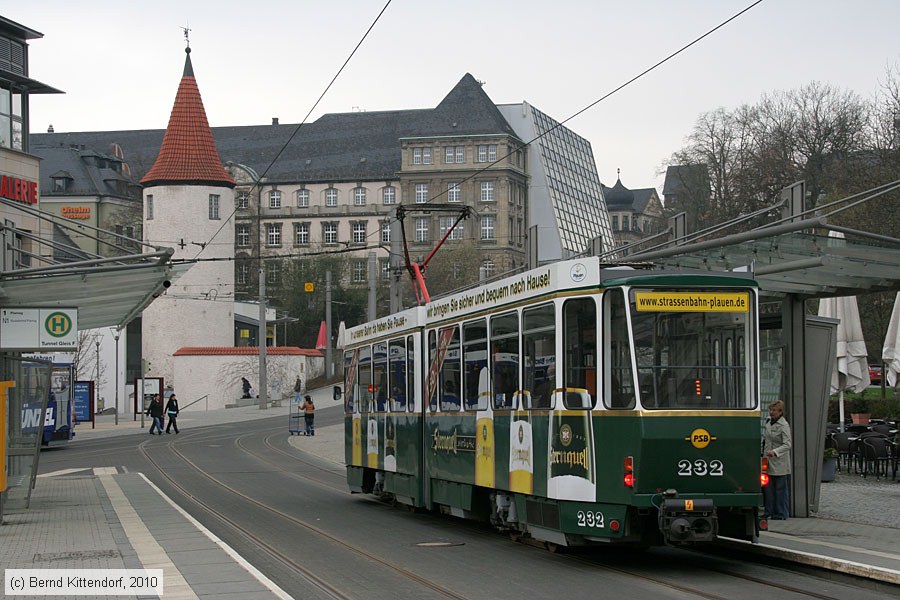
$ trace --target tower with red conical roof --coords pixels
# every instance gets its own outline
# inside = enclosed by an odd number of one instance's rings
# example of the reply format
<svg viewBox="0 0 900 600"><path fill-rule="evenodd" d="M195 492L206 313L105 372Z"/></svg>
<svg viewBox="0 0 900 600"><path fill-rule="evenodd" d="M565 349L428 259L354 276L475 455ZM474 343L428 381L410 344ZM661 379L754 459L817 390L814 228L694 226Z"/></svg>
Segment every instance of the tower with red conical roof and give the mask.
<svg viewBox="0 0 900 600"><path fill-rule="evenodd" d="M153 166L142 180L144 201L143 228L145 239L149 244L175 248L174 261L201 258L142 313L142 354L148 365L147 377L163 377L166 383L178 384L173 378L173 352L184 346L234 346L234 275L232 258L234 245L233 192L234 182L222 165L211 131L194 73L188 46L182 77L160 151Z"/></svg>

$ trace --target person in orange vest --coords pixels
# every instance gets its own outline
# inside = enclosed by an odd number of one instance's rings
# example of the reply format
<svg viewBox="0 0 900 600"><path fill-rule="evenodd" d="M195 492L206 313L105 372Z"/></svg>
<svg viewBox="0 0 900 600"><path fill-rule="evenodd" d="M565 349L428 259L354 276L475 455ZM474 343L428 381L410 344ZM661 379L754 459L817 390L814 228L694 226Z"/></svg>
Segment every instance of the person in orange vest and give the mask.
<svg viewBox="0 0 900 600"><path fill-rule="evenodd" d="M305 436L315 436L314 428L315 406L310 395L306 395L303 406L305 421Z"/></svg>

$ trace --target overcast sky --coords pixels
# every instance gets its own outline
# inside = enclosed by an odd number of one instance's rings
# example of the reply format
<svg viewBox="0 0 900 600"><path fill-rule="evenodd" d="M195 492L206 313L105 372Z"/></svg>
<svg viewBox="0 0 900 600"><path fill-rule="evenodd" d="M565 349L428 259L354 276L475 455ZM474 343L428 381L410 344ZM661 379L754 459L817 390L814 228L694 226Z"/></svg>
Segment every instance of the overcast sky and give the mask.
<svg viewBox="0 0 900 600"><path fill-rule="evenodd" d="M31 129L43 133L51 123L57 132L165 128L184 64L182 27L189 24L194 70L212 126L267 124L276 116L283 124L302 121L387 0L284 1L158 0L151 2L88 0L30 0L4 6L3 16L45 34L30 44L30 76L67 93L32 97ZM450 3L425 0L394 0L312 116L313 120L325 113L434 107L467 71L482 82L494 103L527 101L560 122L751 4L754 0L558 0L459 0ZM679 149L700 113L756 102L763 93L797 88L816 79L872 97L889 64L900 61L900 0L766 0L682 54L566 124L591 142L602 182L612 186L621 167L623 184L631 188L662 187L661 169L671 153Z"/></svg>

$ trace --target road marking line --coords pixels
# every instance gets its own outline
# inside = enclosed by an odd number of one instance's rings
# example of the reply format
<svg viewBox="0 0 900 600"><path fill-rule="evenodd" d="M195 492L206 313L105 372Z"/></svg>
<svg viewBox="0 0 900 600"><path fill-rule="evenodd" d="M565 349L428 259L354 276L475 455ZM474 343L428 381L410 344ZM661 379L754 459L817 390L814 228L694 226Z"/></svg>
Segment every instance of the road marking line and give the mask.
<svg viewBox="0 0 900 600"><path fill-rule="evenodd" d="M188 600L198 600L198 596L194 593L168 555L155 539L132 506L122 490L114 480L112 474L103 473L98 476L104 487L126 535L145 568L159 568L164 569L164 576L165 594L167 598L171 596Z"/></svg>
<svg viewBox="0 0 900 600"><path fill-rule="evenodd" d="M60 470L48 473L40 474L36 476L39 478L54 477L67 475L72 473L90 470L90 466L85 468L72 468Z"/></svg>
<svg viewBox="0 0 900 600"><path fill-rule="evenodd" d="M138 473L161 497L201 532L233 559L242 567L257 579L263 585L278 597L284 600L293 600L293 597L282 589L251 564L226 543L215 535L167 496L152 482L142 473Z"/></svg>

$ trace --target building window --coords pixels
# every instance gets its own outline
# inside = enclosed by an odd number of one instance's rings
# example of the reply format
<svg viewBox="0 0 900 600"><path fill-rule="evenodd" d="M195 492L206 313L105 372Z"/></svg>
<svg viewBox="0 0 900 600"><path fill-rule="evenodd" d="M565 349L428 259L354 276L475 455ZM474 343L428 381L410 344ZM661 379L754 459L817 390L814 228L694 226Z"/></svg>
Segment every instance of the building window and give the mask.
<svg viewBox="0 0 900 600"><path fill-rule="evenodd" d="M413 150L413 159L412 164L417 165L422 163L422 147L414 147Z"/></svg>
<svg viewBox="0 0 900 600"><path fill-rule="evenodd" d="M267 246L281 246L281 223L270 223L266 225L267 229Z"/></svg>
<svg viewBox="0 0 900 600"><path fill-rule="evenodd" d="M432 147L424 147L422 154L422 160L423 164L432 164L433 160L432 159Z"/></svg>
<svg viewBox="0 0 900 600"><path fill-rule="evenodd" d="M366 281L366 261L357 259L353 261L352 274L352 281L355 283L362 283Z"/></svg>
<svg viewBox="0 0 900 600"><path fill-rule="evenodd" d="M310 223L294 223L295 239L295 245L308 245L310 242Z"/></svg>
<svg viewBox="0 0 900 600"><path fill-rule="evenodd" d="M248 283L249 277L249 265L245 263L237 264L237 279L236 283L240 285L244 285Z"/></svg>
<svg viewBox="0 0 900 600"><path fill-rule="evenodd" d="M209 220L219 220L220 218L219 203L220 205L220 196L216 194L209 194L209 207L208 205L209 213Z"/></svg>
<svg viewBox="0 0 900 600"><path fill-rule="evenodd" d="M22 107L22 94L14 93L8 89L0 88L0 146L22 151L24 150L24 127ZM10 66L9 58L10 46L15 51L23 52L22 47L17 43L6 43L6 68Z"/></svg>
<svg viewBox="0 0 900 600"><path fill-rule="evenodd" d="M362 187L355 188L353 193L354 197L354 206L364 206L366 203L366 189Z"/></svg>
<svg viewBox="0 0 900 600"><path fill-rule="evenodd" d="M614 230L618 230L619 226L618 220L618 215L613 215L611 218L612 229Z"/></svg>
<svg viewBox="0 0 900 600"><path fill-rule="evenodd" d="M393 205L396 200L396 189L392 186L388 186L383 189L382 193L383 199L383 205Z"/></svg>
<svg viewBox="0 0 900 600"><path fill-rule="evenodd" d="M236 208L239 210L246 210L249 206L249 202L250 196L249 192L239 192L236 197Z"/></svg>
<svg viewBox="0 0 900 600"><path fill-rule="evenodd" d="M456 163L461 164L465 162L465 151L464 146L447 146L445 149L445 163L450 164Z"/></svg>
<svg viewBox="0 0 900 600"><path fill-rule="evenodd" d="M235 234L236 245L239 247L250 247L250 224L237 224Z"/></svg>
<svg viewBox="0 0 900 600"><path fill-rule="evenodd" d="M481 202L487 202L494 201L494 183L490 181L481 182Z"/></svg>
<svg viewBox="0 0 900 600"><path fill-rule="evenodd" d="M338 243L338 224L333 222L329 223L323 223L323 242L327 244L333 244Z"/></svg>
<svg viewBox="0 0 900 600"><path fill-rule="evenodd" d="M266 261L266 281L268 284L277 285L281 284L281 270L282 265L280 260Z"/></svg>
<svg viewBox="0 0 900 600"><path fill-rule="evenodd" d="M352 239L351 237L353 243L365 243L366 239L366 222L356 222L352 224Z"/></svg>
<svg viewBox="0 0 900 600"><path fill-rule="evenodd" d="M429 198L429 192L427 183L420 183L415 185L415 202L420 204L423 203L427 203Z"/></svg>
<svg viewBox="0 0 900 600"><path fill-rule="evenodd" d="M449 216L439 217L439 226L441 239L447 233L456 221L456 217ZM464 222L460 222L450 233L448 240L459 240L463 239L464 226Z"/></svg>
<svg viewBox="0 0 900 600"><path fill-rule="evenodd" d="M508 221L507 239L509 244L515 243L514 223L514 219L509 216Z"/></svg>
<svg viewBox="0 0 900 600"><path fill-rule="evenodd" d="M326 200L325 205L328 207L333 207L337 206L338 194L338 190L334 188L330 188L326 190L325 197Z"/></svg>
<svg viewBox="0 0 900 600"><path fill-rule="evenodd" d="M154 220L154 199L153 195L146 195L146 220Z"/></svg>
<svg viewBox="0 0 900 600"><path fill-rule="evenodd" d="M479 145L477 151L477 162L493 162L496 160L497 152L497 144L491 144L489 145Z"/></svg>
<svg viewBox="0 0 900 600"><path fill-rule="evenodd" d="M390 281L391 277L391 272L390 259L384 258L380 259L380 268L383 281Z"/></svg>
<svg viewBox="0 0 900 600"><path fill-rule="evenodd" d="M487 215L481 217L481 240L495 240L495 217L491 215Z"/></svg>
<svg viewBox="0 0 900 600"><path fill-rule="evenodd" d="M309 189L301 189L297 191L297 208L308 208L309 204Z"/></svg>
<svg viewBox="0 0 900 600"><path fill-rule="evenodd" d="M417 217L415 220L415 242L427 242L429 239L429 217Z"/></svg>
<svg viewBox="0 0 900 600"><path fill-rule="evenodd" d="M488 258L483 261L480 270L481 279L488 279L494 276L495 272L495 265L493 260Z"/></svg>
<svg viewBox="0 0 900 600"><path fill-rule="evenodd" d="M448 183L447 200L449 202L460 202L461 193L460 192L460 185L457 181Z"/></svg>
<svg viewBox="0 0 900 600"><path fill-rule="evenodd" d="M65 177L52 177L53 185L53 192L64 192L67 190L68 184L69 179Z"/></svg>
<svg viewBox="0 0 900 600"><path fill-rule="evenodd" d="M391 223L388 221L384 221L381 226L381 243L387 243L391 242Z"/></svg>
<svg viewBox="0 0 900 600"><path fill-rule="evenodd" d="M269 192L269 209L277 209L281 208L281 192L277 190L273 190Z"/></svg>
<svg viewBox="0 0 900 600"><path fill-rule="evenodd" d="M622 230L624 231L628 231L629 229L629 216L623 214L622 219Z"/></svg>

